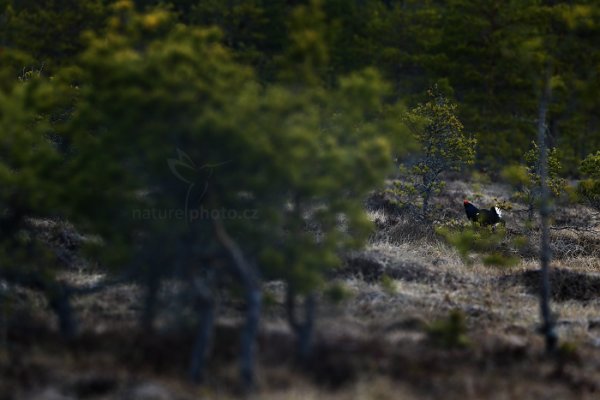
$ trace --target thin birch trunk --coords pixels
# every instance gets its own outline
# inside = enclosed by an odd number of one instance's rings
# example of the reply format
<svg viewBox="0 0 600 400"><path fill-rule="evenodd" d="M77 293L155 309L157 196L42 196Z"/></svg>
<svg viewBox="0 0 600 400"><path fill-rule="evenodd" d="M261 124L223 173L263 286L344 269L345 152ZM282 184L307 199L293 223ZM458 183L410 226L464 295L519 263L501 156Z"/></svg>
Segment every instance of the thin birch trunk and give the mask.
<svg viewBox="0 0 600 400"><path fill-rule="evenodd" d="M312 343L315 319L316 319L316 298L314 293L307 294L304 299L304 318L302 322L298 319L296 303L296 294L293 288L288 284L286 299L286 308L288 316L288 320L296 336L297 343L296 352L299 363L305 363L310 357L312 349Z"/></svg>
<svg viewBox="0 0 600 400"><path fill-rule="evenodd" d="M245 325L242 332L240 362L240 372L242 383L247 391L255 386L255 375L254 370L256 346L256 338L258 331L261 307L261 299L262 295L258 275L252 265L246 260L241 249L237 243L229 236L220 220L216 219L213 221L216 238L226 251L231 259L233 267L236 273L240 279L245 291L245 296L247 308Z"/></svg>
<svg viewBox="0 0 600 400"><path fill-rule="evenodd" d="M207 360L211 345L212 340L215 314L214 313L214 303L210 291L202 285L195 283L193 289L195 293L195 306L198 316L198 327L191 358L190 371L190 378L193 382L197 383L203 380L205 373Z"/></svg>
<svg viewBox="0 0 600 400"><path fill-rule="evenodd" d="M48 290L50 291L49 298L49 304L54 311L58 318L59 325L59 329L64 339L71 340L77 336L78 330L77 323L70 300L70 294L68 289L59 284L56 284Z"/></svg>
<svg viewBox="0 0 600 400"><path fill-rule="evenodd" d="M67 285L55 281L50 278L44 277L39 273L24 273L14 269L5 269L1 275L0 278L5 279L8 283L12 283L42 292L46 297L49 307L55 314L58 320L59 331L64 339L71 340L77 336L78 332L78 325L76 316L71 305L71 301L72 289Z"/></svg>
<svg viewBox="0 0 600 400"><path fill-rule="evenodd" d="M140 322L143 331L147 333L153 332L154 328L154 322L156 315L158 299L158 294L160 286L160 280L153 266L146 284L144 302L142 314Z"/></svg>
<svg viewBox="0 0 600 400"><path fill-rule="evenodd" d="M551 91L550 80L552 73L551 65L548 65L545 73L544 86L539 106L538 133L538 141L540 144L540 169L541 187L540 210L541 235L540 256L541 279L540 307L542 322L541 333L545 336L546 350L550 352L555 350L558 339L554 326L553 318L550 307L550 269L551 251L549 243L549 217L550 213L549 194L549 190L547 184L548 177L546 135L546 120L548 107L551 99Z"/></svg>

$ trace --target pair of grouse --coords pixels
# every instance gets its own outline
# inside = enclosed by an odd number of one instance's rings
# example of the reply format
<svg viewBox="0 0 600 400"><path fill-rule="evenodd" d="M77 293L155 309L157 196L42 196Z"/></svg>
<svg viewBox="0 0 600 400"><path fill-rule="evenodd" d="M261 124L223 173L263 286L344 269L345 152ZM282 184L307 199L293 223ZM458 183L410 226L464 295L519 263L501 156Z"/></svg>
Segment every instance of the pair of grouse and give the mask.
<svg viewBox="0 0 600 400"><path fill-rule="evenodd" d="M493 206L489 209L479 209L466 199L463 202L465 210L468 219L474 222L478 222L482 225L494 225L498 223L503 223L502 215L501 211L497 206Z"/></svg>

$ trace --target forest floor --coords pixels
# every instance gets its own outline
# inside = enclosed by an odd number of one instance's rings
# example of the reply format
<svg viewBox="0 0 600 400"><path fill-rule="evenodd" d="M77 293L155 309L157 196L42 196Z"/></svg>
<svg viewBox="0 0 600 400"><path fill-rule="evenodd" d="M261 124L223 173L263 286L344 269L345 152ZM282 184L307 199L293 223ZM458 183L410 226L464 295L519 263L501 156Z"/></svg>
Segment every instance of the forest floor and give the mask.
<svg viewBox="0 0 600 400"><path fill-rule="evenodd" d="M544 399L595 399L600 397L600 234L592 211L582 206L561 206L556 209L554 227L572 227L552 230L553 262L552 309L556 316L560 347L556 354L545 355L543 338L536 332L540 324L536 251L537 232L526 229L524 206L518 205L505 213L508 232L527 234L532 244L519 252L520 262L512 267L485 266L475 257L465 260L440 238L403 214L392 212L384 206L371 206L369 212L378 227L366 249L346 255L344 266L331 278L344 286L349 295L342 303L320 300L313 355L304 368L294 367L294 339L286 322L283 303L283 283L271 282L264 287L268 297L259 335L258 391L251 397L259 399ZM206 383L196 387L185 380L193 333L180 322L174 324L166 306L157 321L157 333L142 332L138 327L141 290L132 284L116 286L97 294L76 300L74 304L82 326L82 335L68 344L57 335L56 323L41 297L22 290L13 298L10 312L4 310L0 347L0 399L133 399L228 399L237 397L236 350L241 304L233 300L222 304ZM508 189L499 185L475 185L451 181L438 200L444 220L465 220L462 199L466 197L479 205L490 205L497 200L508 200ZM88 283L102 278L90 268L72 268L64 276L72 282ZM454 332L449 320L451 314L464 319L464 331ZM443 339L460 336L460 346L453 346ZM176 291L176 283L163 288L163 295Z"/></svg>

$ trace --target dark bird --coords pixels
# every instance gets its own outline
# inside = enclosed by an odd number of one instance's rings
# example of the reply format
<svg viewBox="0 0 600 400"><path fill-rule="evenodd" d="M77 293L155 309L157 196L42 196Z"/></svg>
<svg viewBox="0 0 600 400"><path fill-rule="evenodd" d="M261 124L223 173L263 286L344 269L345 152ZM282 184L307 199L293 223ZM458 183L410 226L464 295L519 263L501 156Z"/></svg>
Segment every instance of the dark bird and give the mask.
<svg viewBox="0 0 600 400"><path fill-rule="evenodd" d="M464 205L465 211L468 219L474 222L478 222L482 225L494 225L498 223L503 223L502 215L501 211L497 206L493 206L489 209L479 209L469 201L465 199L463 203Z"/></svg>

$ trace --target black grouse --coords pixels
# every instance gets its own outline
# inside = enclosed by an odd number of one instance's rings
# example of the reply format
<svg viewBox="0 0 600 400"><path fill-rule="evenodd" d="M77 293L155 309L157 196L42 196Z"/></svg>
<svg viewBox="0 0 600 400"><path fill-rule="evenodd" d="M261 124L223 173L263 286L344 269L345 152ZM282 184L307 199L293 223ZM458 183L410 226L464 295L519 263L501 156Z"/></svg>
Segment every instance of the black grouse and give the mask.
<svg viewBox="0 0 600 400"><path fill-rule="evenodd" d="M482 225L494 225L498 223L503 222L501 210L497 207L493 206L489 209L479 209L469 201L465 199L463 203L464 205L465 211L468 219L474 222L478 222Z"/></svg>

